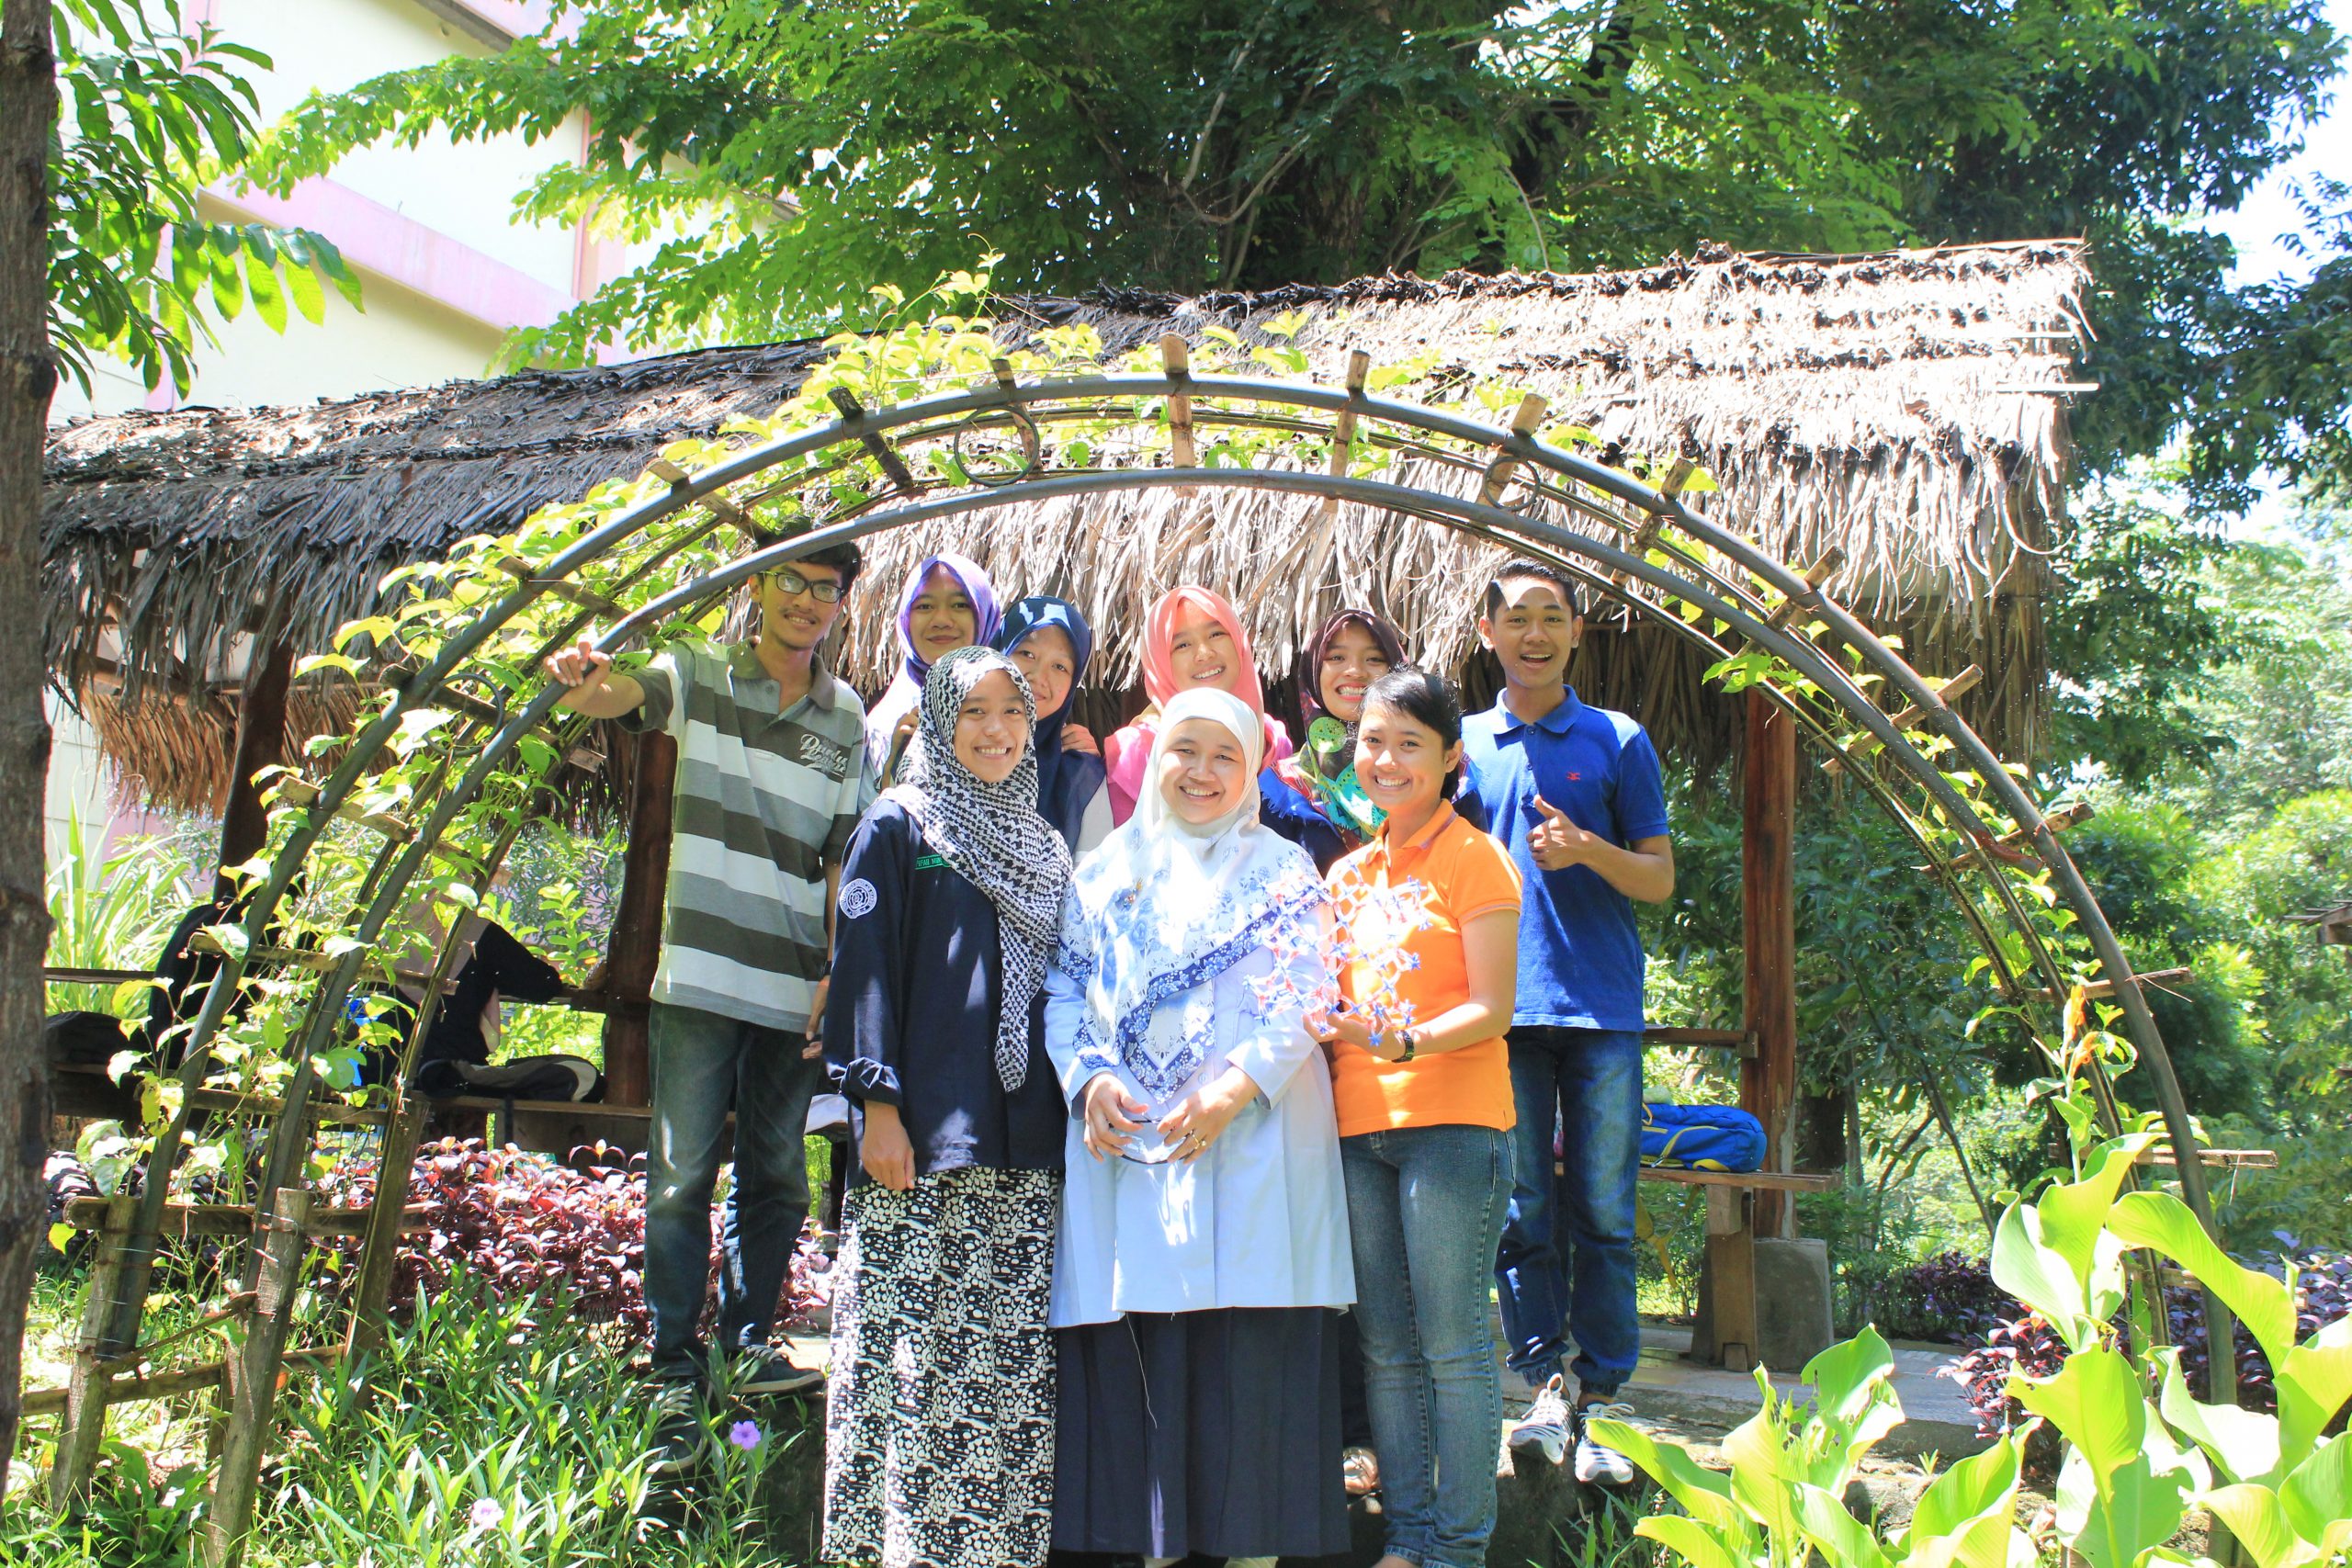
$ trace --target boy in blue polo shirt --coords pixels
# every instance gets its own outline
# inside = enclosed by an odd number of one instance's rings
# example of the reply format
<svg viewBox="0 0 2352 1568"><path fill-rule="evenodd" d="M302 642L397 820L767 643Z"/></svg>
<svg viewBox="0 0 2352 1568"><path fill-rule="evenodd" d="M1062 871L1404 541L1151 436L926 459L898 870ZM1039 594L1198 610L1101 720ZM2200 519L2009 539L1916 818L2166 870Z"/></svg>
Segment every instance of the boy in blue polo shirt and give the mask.
<svg viewBox="0 0 2352 1568"><path fill-rule="evenodd" d="M1645 963L1632 901L1664 902L1673 893L1674 868L1658 762L1648 736L1631 716L1586 705L1566 683L1569 658L1585 627L1573 583L1554 567L1515 559L1487 588L1478 626L1482 642L1500 661L1507 686L1494 707L1464 720L1465 795L1476 792L1477 818L1510 851L1524 880L1516 1005L1508 1043L1516 1109L1513 1193L1497 1267L1510 1362L1536 1393L1532 1409L1511 1432L1510 1444L1559 1462L1574 1432L1578 1481L1630 1483L1632 1463L1587 1436L1586 1416L1630 1414L1615 1396L1638 1359L1634 1226L1641 1123ZM1577 1379L1575 1406L1564 1395L1565 1371ZM1555 1129L1565 1163L1554 1179Z"/></svg>

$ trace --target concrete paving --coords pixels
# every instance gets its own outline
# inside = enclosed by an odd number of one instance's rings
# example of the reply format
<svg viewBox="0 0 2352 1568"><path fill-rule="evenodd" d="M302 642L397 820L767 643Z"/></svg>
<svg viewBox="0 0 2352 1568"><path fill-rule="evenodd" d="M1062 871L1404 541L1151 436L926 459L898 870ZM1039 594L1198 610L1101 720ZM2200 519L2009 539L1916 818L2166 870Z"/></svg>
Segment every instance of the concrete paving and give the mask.
<svg viewBox="0 0 2352 1568"><path fill-rule="evenodd" d="M1753 1374L1731 1371L1687 1358L1690 1331L1670 1324L1645 1321L1641 1360L1623 1394L1636 1407L1635 1424L1705 1449L1754 1414L1760 1401ZM1937 1374L1957 1359L1949 1347L1901 1344L1895 1346L1894 1391L1906 1418L1873 1450L1881 1457L1916 1460L1929 1453L1956 1458L1984 1450L1990 1443L1977 1435L1975 1420L1958 1382ZM1785 1397L1809 1398L1811 1388L1800 1383L1793 1370L1771 1376L1773 1387ZM1514 1417L1526 1404L1525 1392L1512 1377L1505 1385Z"/></svg>

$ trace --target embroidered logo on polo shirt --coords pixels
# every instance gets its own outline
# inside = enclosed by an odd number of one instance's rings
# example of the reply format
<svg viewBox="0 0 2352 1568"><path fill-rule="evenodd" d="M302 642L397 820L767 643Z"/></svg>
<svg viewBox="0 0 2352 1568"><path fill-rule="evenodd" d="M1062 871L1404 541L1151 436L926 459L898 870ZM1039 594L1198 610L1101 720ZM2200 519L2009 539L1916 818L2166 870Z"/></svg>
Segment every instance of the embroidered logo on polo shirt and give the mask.
<svg viewBox="0 0 2352 1568"><path fill-rule="evenodd" d="M854 919L870 913L876 906L878 899L877 892L872 881L858 877L844 885L840 893L839 907L843 917Z"/></svg>
<svg viewBox="0 0 2352 1568"><path fill-rule="evenodd" d="M844 777L848 770L849 753L845 749L815 733L804 732L798 739L798 761L837 782Z"/></svg>

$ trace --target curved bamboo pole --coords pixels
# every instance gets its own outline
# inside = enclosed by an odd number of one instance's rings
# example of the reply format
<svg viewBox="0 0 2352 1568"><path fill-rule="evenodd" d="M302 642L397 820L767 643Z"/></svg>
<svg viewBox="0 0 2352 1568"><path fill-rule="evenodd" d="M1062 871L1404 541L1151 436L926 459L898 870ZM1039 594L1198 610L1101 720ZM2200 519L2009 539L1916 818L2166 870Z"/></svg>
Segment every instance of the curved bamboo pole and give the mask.
<svg viewBox="0 0 2352 1568"><path fill-rule="evenodd" d="M356 737L281 849L247 913L246 933L255 946L317 839L400 728L495 631L560 582L664 519L797 458L909 430L912 440L946 438L992 416L1011 427L1118 416L1149 423L1132 400L1189 395L1204 421L1325 431L1287 415L1235 415L1225 403L1317 411L1463 443L1565 479L1568 486L1537 483L1542 499L1625 531L1633 526L1566 487L1578 485L1658 521L1645 535L1676 564L1660 567L1611 541L1476 500L1329 473L1201 468L1027 473L939 499L860 504L854 519L814 529L751 553L642 605L597 637L600 649L622 649L697 601L728 592L758 571L827 545L930 520L1069 496L1162 487L1265 489L1363 504L1492 537L1522 541L1555 558L1594 563L1577 571L1595 591L1721 653L1728 650L1665 608L1691 604L1804 677L1831 706L1874 737L1891 763L1913 776L1941 816L1969 839L2002 904L2053 987L2066 985L1985 847L1999 832L1843 670L1799 632L1777 625L1761 593L1728 578L1666 529L1744 570L1784 598L1801 602L1951 742L2035 847L2123 1003L2128 1030L2153 1072L2189 1204L2211 1230L2211 1207L2178 1082L2126 961L2090 890L2034 805L1981 739L1879 638L1792 570L1672 496L1531 435L1410 403L1311 385L1243 378L1095 375L951 391L845 418L743 451L619 513L565 547L444 645ZM498 724L374 889L354 933L363 944L375 941L435 841L491 779L518 741L555 707L552 687ZM290 1100L310 1091L308 1058L334 1028L360 962L354 953L322 976L306 1020ZM247 963L229 960L196 1022L181 1082L198 1088L209 1067L209 1049ZM159 1134L134 1234L153 1235L187 1115L183 1109ZM1366 431L1356 440L1468 468L1470 454ZM1836 745L1810 706L1772 685L1771 699L1803 719L1817 744ZM136 1332L139 1299L123 1300L112 1337L126 1346ZM1926 849L1928 840L1882 788L1871 792ZM2010 987L2016 982L1973 908L1969 915ZM1624 591L1636 582L1658 593L1657 604Z"/></svg>

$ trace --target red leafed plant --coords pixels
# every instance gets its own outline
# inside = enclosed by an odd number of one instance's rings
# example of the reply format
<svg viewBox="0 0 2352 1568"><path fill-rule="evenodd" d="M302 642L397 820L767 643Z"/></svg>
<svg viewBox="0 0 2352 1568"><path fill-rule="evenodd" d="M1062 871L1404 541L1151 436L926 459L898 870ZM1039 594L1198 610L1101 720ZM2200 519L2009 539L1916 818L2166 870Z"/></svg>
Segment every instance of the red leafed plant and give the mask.
<svg viewBox="0 0 2352 1568"><path fill-rule="evenodd" d="M609 1324L625 1344L647 1340L652 1327L641 1290L646 1190L643 1159L601 1145L577 1151L581 1169L536 1153L452 1139L421 1149L412 1168L408 1204L424 1210L423 1226L403 1238L391 1282L390 1305L395 1317L404 1316L421 1293L437 1297L461 1269L510 1300L553 1288L564 1292L570 1311L586 1322ZM823 1303L826 1258L812 1231L804 1230L788 1274L779 1321L805 1324ZM338 1205L369 1202L377 1181L372 1162L338 1167L322 1185ZM356 1277L357 1241L341 1242L345 1262L327 1285L332 1292Z"/></svg>

